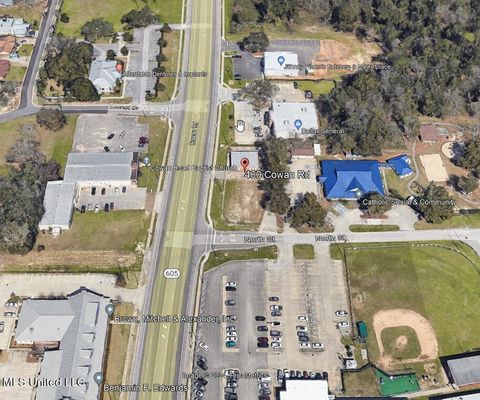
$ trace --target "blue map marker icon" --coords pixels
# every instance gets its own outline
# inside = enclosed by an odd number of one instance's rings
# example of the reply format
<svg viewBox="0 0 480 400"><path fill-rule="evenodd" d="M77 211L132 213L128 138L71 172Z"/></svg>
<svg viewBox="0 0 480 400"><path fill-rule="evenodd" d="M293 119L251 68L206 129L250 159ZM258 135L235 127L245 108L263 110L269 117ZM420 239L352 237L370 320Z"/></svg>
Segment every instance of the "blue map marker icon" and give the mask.
<svg viewBox="0 0 480 400"><path fill-rule="evenodd" d="M294 124L297 129L300 129L302 126L302 121L299 119L298 119L294 121Z"/></svg>
<svg viewBox="0 0 480 400"><path fill-rule="evenodd" d="M285 59L283 56L279 56L277 60L281 67L284 63L285 61Z"/></svg>

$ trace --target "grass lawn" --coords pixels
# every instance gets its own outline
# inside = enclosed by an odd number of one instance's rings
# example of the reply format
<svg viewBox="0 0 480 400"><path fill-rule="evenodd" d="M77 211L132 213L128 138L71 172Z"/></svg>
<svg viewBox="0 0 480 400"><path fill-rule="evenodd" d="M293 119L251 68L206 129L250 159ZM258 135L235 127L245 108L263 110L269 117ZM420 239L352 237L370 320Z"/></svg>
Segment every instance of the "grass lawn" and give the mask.
<svg viewBox="0 0 480 400"><path fill-rule="evenodd" d="M18 52L19 56L23 57L27 57L31 55L33 51L33 45L31 44L22 44L18 50Z"/></svg>
<svg viewBox="0 0 480 400"><path fill-rule="evenodd" d="M298 85L300 90L307 91L305 90L310 90L315 98L321 95L330 93L334 89L335 85L335 81L328 80L312 81L298 80Z"/></svg>
<svg viewBox="0 0 480 400"><path fill-rule="evenodd" d="M315 258L313 245L308 244L297 244L293 246L293 250L294 258L297 259L308 259L310 260Z"/></svg>
<svg viewBox="0 0 480 400"><path fill-rule="evenodd" d="M226 85L234 89L239 89L244 87L247 82L248 81L240 80L235 80L234 78L234 74L233 59L230 57L224 57L224 63L223 80Z"/></svg>
<svg viewBox="0 0 480 400"><path fill-rule="evenodd" d="M405 199L411 194L408 190L408 182L411 180L412 176L400 179L393 170L389 169L383 172L385 176L389 192L392 197L403 199Z"/></svg>
<svg viewBox="0 0 480 400"><path fill-rule="evenodd" d="M16 66L10 66L9 72L7 74L5 78L6 81L10 81L21 82L23 81L26 70L26 67Z"/></svg>
<svg viewBox="0 0 480 400"><path fill-rule="evenodd" d="M439 354L443 355L466 351L478 347L477 323L480 312L480 298L477 293L480 282L480 276L477 270L480 259L470 247L461 242L451 241L414 242L390 244L380 243L341 245L332 246L332 256L337 258L341 255L339 249L347 248L346 255L353 312L355 320L364 320L371 331L373 316L379 310L399 308L409 309L419 313L431 322L436 334L439 345ZM374 333L370 332L367 341L370 358L373 362L378 359L379 353Z"/></svg>
<svg viewBox="0 0 480 400"><path fill-rule="evenodd" d="M130 333L132 326L131 324L111 324L110 327L111 327L109 337L107 359L107 366L105 379L105 383L117 385L122 383L123 374L126 363L126 356ZM133 315L133 305L129 303L116 304L115 313L116 315L129 316ZM120 398L120 393L117 393L112 396L108 396L109 399L116 400Z"/></svg>
<svg viewBox="0 0 480 400"><path fill-rule="evenodd" d="M37 131L40 144L40 149L49 159L51 158L58 162L61 166L61 174L63 174L68 154L71 150L77 120L78 116L74 115L66 115L67 121L65 126L57 132L53 132L36 124L36 116L32 116L20 117L10 121L0 123L0 166L5 165L5 155L14 142L20 138L20 127L24 124L31 124L35 125Z"/></svg>
<svg viewBox="0 0 480 400"><path fill-rule="evenodd" d="M234 119L234 106L232 102L229 102L222 105L221 113L221 117L218 148L216 161L216 165L223 166L228 166L228 146L235 144Z"/></svg>
<svg viewBox="0 0 480 400"><path fill-rule="evenodd" d="M223 0L224 12L224 35L226 36L230 34L231 24L232 19L233 9L234 0Z"/></svg>
<svg viewBox="0 0 480 400"><path fill-rule="evenodd" d="M50 250L111 250L128 251L133 252L137 244L146 242L149 219L146 213L140 210L133 211L124 211L102 212L96 214L93 212L87 212L83 214L76 212L74 213L72 225L70 230L66 231L58 238L54 238L47 234L38 236L37 244L43 244Z"/></svg>
<svg viewBox="0 0 480 400"><path fill-rule="evenodd" d="M384 328L381 334L381 339L386 352L396 359L409 359L418 357L421 353L421 348L416 333L411 327L405 326L401 326L397 327ZM405 344L397 343L399 337L403 337L407 340Z"/></svg>
<svg viewBox="0 0 480 400"><path fill-rule="evenodd" d="M167 41L167 46L163 50L163 54L167 57L167 61L162 62L162 66L165 67L166 72L173 72L177 71L178 58L180 50L180 31L172 31L165 34L165 38ZM165 77L160 80L166 87L164 91L159 93L159 94L155 101L167 101L171 99L174 95L176 77Z"/></svg>
<svg viewBox="0 0 480 400"><path fill-rule="evenodd" d="M148 147L148 151L145 155L149 156L151 160L151 167L143 167L139 170L141 174L138 181L138 185L141 187L147 187L150 192L156 191L159 176L160 172L155 169L155 167L163 164L168 134L168 123L163 119L156 117L139 117L139 124L149 123L149 137L150 141Z"/></svg>
<svg viewBox="0 0 480 400"><path fill-rule="evenodd" d="M480 227L480 213L475 214L463 215L456 215L449 219L439 224L434 224L428 223L424 220L420 221L415 224L415 229L419 230L428 229L439 229L462 228L476 228Z"/></svg>
<svg viewBox="0 0 480 400"><path fill-rule="evenodd" d="M211 252L207 261L205 264L205 271L207 271L229 261L238 260L268 259L277 259L277 246L271 245L272 246L259 247L252 250L237 250L215 251Z"/></svg>
<svg viewBox="0 0 480 400"><path fill-rule="evenodd" d="M57 33L61 33L70 37L80 37L80 31L82 26L88 21L92 19L101 17L112 23L115 31L122 31L121 17L133 9L142 9L145 5L144 1L128 0L104 0L100 2L96 0L84 0L80 2L76 0L64 0L61 9L61 13L66 13L71 20L67 23L63 23L59 21L57 24ZM173 0L151 1L147 1L148 6L158 15L161 22L176 23L181 22L183 0Z"/></svg>
<svg viewBox="0 0 480 400"><path fill-rule="evenodd" d="M239 195L239 187L242 183L235 180L223 180L215 179L211 206L211 217L213 221L215 229L220 230L254 230L260 225L263 212L259 204L252 204L254 198L257 193L253 193L249 190L249 195L242 197L246 192L250 188L246 188L244 193ZM235 210L239 208L248 210L248 214L247 219L257 221L254 223L242 223L239 221L233 221L228 217L235 214ZM241 215L238 219L242 219ZM253 183L256 187L256 182ZM253 182L246 182L251 184Z"/></svg>
<svg viewBox="0 0 480 400"><path fill-rule="evenodd" d="M349 226L350 231L353 232L377 232L394 231L398 231L400 226L396 225L372 225L354 224Z"/></svg>
<svg viewBox="0 0 480 400"><path fill-rule="evenodd" d="M373 367L367 367L366 369L360 372L344 372L343 375L344 379L344 383L345 395L351 397L367 397L371 396L375 397L380 396L377 380Z"/></svg>

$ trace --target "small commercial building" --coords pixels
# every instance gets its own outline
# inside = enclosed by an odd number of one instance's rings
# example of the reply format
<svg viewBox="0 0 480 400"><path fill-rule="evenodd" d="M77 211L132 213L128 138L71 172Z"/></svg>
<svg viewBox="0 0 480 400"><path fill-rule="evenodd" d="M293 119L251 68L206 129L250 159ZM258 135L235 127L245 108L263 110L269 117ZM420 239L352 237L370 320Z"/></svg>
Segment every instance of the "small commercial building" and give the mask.
<svg viewBox="0 0 480 400"><path fill-rule="evenodd" d="M264 52L264 74L266 78L280 78L291 77L293 78L299 76L299 69L298 67L299 63L297 54L292 52L287 51L281 52L276 51L274 52Z"/></svg>
<svg viewBox="0 0 480 400"><path fill-rule="evenodd" d="M464 353L441 357L440 358L441 363L449 380L449 382L457 386L478 385L480 384L480 351L473 351L471 352Z"/></svg>
<svg viewBox="0 0 480 400"><path fill-rule="evenodd" d="M304 139L318 134L319 129L317 113L314 103L292 102L273 102L271 110L269 112L270 123L273 134L278 138L292 139L297 138Z"/></svg>
<svg viewBox="0 0 480 400"><path fill-rule="evenodd" d="M292 158L299 159L310 159L315 157L315 151L314 144L310 142L296 142L292 147Z"/></svg>
<svg viewBox="0 0 480 400"><path fill-rule="evenodd" d="M414 172L410 165L411 165L411 160L407 155L403 154L387 160L387 163L400 178L404 178L409 176L413 174Z"/></svg>
<svg viewBox="0 0 480 400"><path fill-rule="evenodd" d="M285 389L280 391L280 400L329 400L328 389L328 381L324 380L299 380L289 379L285 381Z"/></svg>
<svg viewBox="0 0 480 400"><path fill-rule="evenodd" d="M480 400L480 389L477 389L473 390L469 390L460 392L456 392L442 395L434 396L429 397L429 400Z"/></svg>
<svg viewBox="0 0 480 400"><path fill-rule="evenodd" d="M384 189L379 167L378 161L374 160L326 160L321 162L322 171L322 175L318 177L318 181L323 184L324 194L327 199L339 199L356 200L368 192L376 192L384 196Z"/></svg>
<svg viewBox="0 0 480 400"><path fill-rule="evenodd" d="M92 61L90 70L89 75L89 79L95 87L98 93L109 93L113 92L117 84L117 80L121 80L122 74L117 71L116 66L118 61L112 60L100 59L96 59Z"/></svg>
<svg viewBox="0 0 480 400"><path fill-rule="evenodd" d="M24 37L33 35L34 33L30 28L30 24L26 23L22 18L14 18L4 17L0 19L0 35L10 35Z"/></svg>
<svg viewBox="0 0 480 400"><path fill-rule="evenodd" d="M242 162L244 159L248 160L248 165L245 167L245 170L259 170L259 161L258 150L245 149L232 149L229 154L229 166L235 168L239 171L243 171L244 169Z"/></svg>
<svg viewBox="0 0 480 400"><path fill-rule="evenodd" d="M76 183L72 182L56 181L51 181L47 183L43 204L44 204L45 212L39 224L39 230L52 230L52 234L56 235L60 234L62 230L66 230L70 228L72 217L72 210L74 206L74 201L76 190Z"/></svg>
<svg viewBox="0 0 480 400"><path fill-rule="evenodd" d="M105 308L110 302L108 298L85 288L82 288L62 299L29 299L24 301L19 313L17 328L15 332L14 345L23 347L30 346L38 351L43 351L43 359L40 367L39 380L55 380L59 379L72 384L50 385L39 385L36 389L36 400L68 399L85 400L97 400L99 395L99 386L94 379L95 374L102 371L107 336L108 318Z"/></svg>

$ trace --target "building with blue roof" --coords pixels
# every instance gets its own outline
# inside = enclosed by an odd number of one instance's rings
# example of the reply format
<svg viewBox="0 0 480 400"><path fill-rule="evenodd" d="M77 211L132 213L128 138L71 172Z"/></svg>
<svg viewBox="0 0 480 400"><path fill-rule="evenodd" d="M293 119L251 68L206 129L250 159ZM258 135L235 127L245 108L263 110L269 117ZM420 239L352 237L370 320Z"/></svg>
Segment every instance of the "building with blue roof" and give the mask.
<svg viewBox="0 0 480 400"><path fill-rule="evenodd" d="M412 175L414 172L410 165L411 161L407 155L403 154L387 160L387 163L401 179L402 178Z"/></svg>
<svg viewBox="0 0 480 400"><path fill-rule="evenodd" d="M327 199L356 199L369 192L376 192L384 196L384 191L382 179L380 173L378 161L372 160L326 160L321 162L322 168L322 175L318 177L318 181L323 184L324 194Z"/></svg>

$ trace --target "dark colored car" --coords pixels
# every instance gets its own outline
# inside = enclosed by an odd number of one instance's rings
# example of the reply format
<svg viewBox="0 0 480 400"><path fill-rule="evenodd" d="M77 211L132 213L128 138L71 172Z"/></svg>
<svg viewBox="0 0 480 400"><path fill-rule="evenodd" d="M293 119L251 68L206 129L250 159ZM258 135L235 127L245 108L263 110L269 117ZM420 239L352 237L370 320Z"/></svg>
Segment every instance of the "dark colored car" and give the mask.
<svg viewBox="0 0 480 400"><path fill-rule="evenodd" d="M281 331L273 330L271 331L270 332L270 336L275 337L280 337L282 336L282 332Z"/></svg>
<svg viewBox="0 0 480 400"><path fill-rule="evenodd" d="M139 138L139 144L147 144L149 143L149 139L147 137L143 136Z"/></svg>
<svg viewBox="0 0 480 400"><path fill-rule="evenodd" d="M310 90L306 90L308 91L305 91L305 98L308 99L312 98L313 96L312 92Z"/></svg>
<svg viewBox="0 0 480 400"><path fill-rule="evenodd" d="M271 312L271 316L274 317L280 316L282 315L281 311L277 310L275 310Z"/></svg>
<svg viewBox="0 0 480 400"><path fill-rule="evenodd" d="M82 205L80 211L81 213L85 213L86 209L86 206L84 205Z"/></svg>
<svg viewBox="0 0 480 400"><path fill-rule="evenodd" d="M127 189L126 186L123 186L122 189L122 193L125 193Z"/></svg>
<svg viewBox="0 0 480 400"><path fill-rule="evenodd" d="M95 195L96 193L96 187L92 187L91 190L91 195Z"/></svg>
<svg viewBox="0 0 480 400"><path fill-rule="evenodd" d="M308 379L309 377L309 375L307 371L303 371L303 377L304 379Z"/></svg>
<svg viewBox="0 0 480 400"><path fill-rule="evenodd" d="M197 362L197 366L203 370L205 371L208 370L208 365L207 367L206 363L203 362L199 360Z"/></svg>
<svg viewBox="0 0 480 400"><path fill-rule="evenodd" d="M323 380L327 380L328 382L328 372L324 371L322 375Z"/></svg>
<svg viewBox="0 0 480 400"><path fill-rule="evenodd" d="M205 386L209 383L208 382L205 378L201 377L199 377L195 380L199 383L204 386Z"/></svg>
<svg viewBox="0 0 480 400"><path fill-rule="evenodd" d="M269 346L269 344L267 343L262 342L258 342L257 345L258 348L268 348Z"/></svg>
<svg viewBox="0 0 480 400"><path fill-rule="evenodd" d="M207 363L207 359L203 356L199 355L197 355L197 360L203 362L203 363Z"/></svg>
<svg viewBox="0 0 480 400"><path fill-rule="evenodd" d="M114 210L114 202L110 202L110 210Z"/></svg>
<svg viewBox="0 0 480 400"><path fill-rule="evenodd" d="M266 337L259 337L258 336L257 341L263 343L268 343L268 338Z"/></svg>
<svg viewBox="0 0 480 400"><path fill-rule="evenodd" d="M226 286L225 289L227 291L236 291L236 287L230 286Z"/></svg>
<svg viewBox="0 0 480 400"><path fill-rule="evenodd" d="M264 321L267 319L263 316L261 316L257 315L256 317L255 315L255 320L258 321Z"/></svg>
<svg viewBox="0 0 480 400"><path fill-rule="evenodd" d="M108 140L110 140L116 135L114 133L110 133L107 137Z"/></svg>
<svg viewBox="0 0 480 400"><path fill-rule="evenodd" d="M106 193L106 188L102 188L101 191L101 195L105 195Z"/></svg>
<svg viewBox="0 0 480 400"><path fill-rule="evenodd" d="M106 203L104 206L104 211L107 212L109 211L109 203Z"/></svg>
<svg viewBox="0 0 480 400"><path fill-rule="evenodd" d="M279 297L275 296L272 296L267 299L270 301L275 302L279 301Z"/></svg>
<svg viewBox="0 0 480 400"><path fill-rule="evenodd" d="M300 337L308 337L308 334L306 332L302 331L297 331L297 336Z"/></svg>
<svg viewBox="0 0 480 400"><path fill-rule="evenodd" d="M257 329L257 331L268 331L268 327L263 325L262 326L258 326Z"/></svg>
<svg viewBox="0 0 480 400"><path fill-rule="evenodd" d="M236 301L234 300L229 299L225 301L225 305L228 306L234 306L236 305Z"/></svg>
<svg viewBox="0 0 480 400"><path fill-rule="evenodd" d="M298 84L295 80L293 83L293 85L294 89L298 89Z"/></svg>
<svg viewBox="0 0 480 400"><path fill-rule="evenodd" d="M104 151L108 153L109 151L110 153L110 150L108 146L104 146Z"/></svg>
<svg viewBox="0 0 480 400"><path fill-rule="evenodd" d="M322 378L322 374L318 372L316 374L315 372L315 376L314 379L319 380L323 379Z"/></svg>
<svg viewBox="0 0 480 400"><path fill-rule="evenodd" d="M299 342L307 342L311 339L307 336L301 336L297 339L299 339Z"/></svg>
<svg viewBox="0 0 480 400"><path fill-rule="evenodd" d="M241 80L242 77L241 74L235 74L234 77L235 80Z"/></svg>
<svg viewBox="0 0 480 400"><path fill-rule="evenodd" d="M242 56L238 54L236 54L231 57L234 58L238 59L242 58Z"/></svg>

